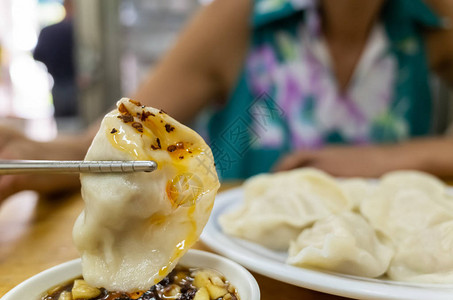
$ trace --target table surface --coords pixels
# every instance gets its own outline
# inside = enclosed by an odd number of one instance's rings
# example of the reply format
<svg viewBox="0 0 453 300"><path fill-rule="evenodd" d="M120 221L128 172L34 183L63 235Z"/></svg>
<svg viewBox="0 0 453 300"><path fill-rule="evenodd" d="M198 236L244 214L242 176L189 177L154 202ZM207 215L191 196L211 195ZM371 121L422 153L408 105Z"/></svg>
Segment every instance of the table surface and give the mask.
<svg viewBox="0 0 453 300"><path fill-rule="evenodd" d="M40 198L33 192L22 192L6 200L0 207L0 297L22 281L44 270L61 263L79 257L78 253L72 241L72 228L76 218L83 209L84 204L79 194L60 196L54 199ZM252 272L259 284L263 300L296 299L347 299L340 297L321 293L298 287L274 280ZM193 248L211 251L199 241ZM452 184L453 180L447 183Z"/></svg>

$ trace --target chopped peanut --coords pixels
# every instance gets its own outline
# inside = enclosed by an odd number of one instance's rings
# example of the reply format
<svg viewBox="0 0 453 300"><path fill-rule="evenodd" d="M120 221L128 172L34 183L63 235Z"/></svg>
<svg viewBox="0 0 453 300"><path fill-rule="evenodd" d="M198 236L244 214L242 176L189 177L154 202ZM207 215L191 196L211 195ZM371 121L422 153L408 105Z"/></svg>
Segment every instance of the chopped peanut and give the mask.
<svg viewBox="0 0 453 300"><path fill-rule="evenodd" d="M65 291L61 293L58 299L59 300L73 300L71 292Z"/></svg>
<svg viewBox="0 0 453 300"><path fill-rule="evenodd" d="M210 300L210 297L208 292L206 288L202 287L197 291L193 300Z"/></svg>
<svg viewBox="0 0 453 300"><path fill-rule="evenodd" d="M101 292L98 288L88 285L85 281L81 279L78 279L74 281L74 286L72 290L72 297L75 299L89 299L94 298L101 294Z"/></svg>
<svg viewBox="0 0 453 300"><path fill-rule="evenodd" d="M215 285L220 286L224 286L225 284L225 283L219 276L215 275L210 277L210 281Z"/></svg>
<svg viewBox="0 0 453 300"><path fill-rule="evenodd" d="M174 297L180 295L181 287L177 285L173 284L168 291L165 292L165 296L170 297Z"/></svg>
<svg viewBox="0 0 453 300"><path fill-rule="evenodd" d="M210 282L207 272L199 271L201 272L197 272L194 278L193 285L197 287L197 288L201 288L207 286Z"/></svg>
<svg viewBox="0 0 453 300"><path fill-rule="evenodd" d="M229 293L225 295L222 299L223 300L231 300L232 299L232 295Z"/></svg>
<svg viewBox="0 0 453 300"><path fill-rule="evenodd" d="M217 299L222 297L229 292L226 289L226 288L215 285L211 283L210 283L206 285L206 287L207 289L212 300L213 299Z"/></svg>

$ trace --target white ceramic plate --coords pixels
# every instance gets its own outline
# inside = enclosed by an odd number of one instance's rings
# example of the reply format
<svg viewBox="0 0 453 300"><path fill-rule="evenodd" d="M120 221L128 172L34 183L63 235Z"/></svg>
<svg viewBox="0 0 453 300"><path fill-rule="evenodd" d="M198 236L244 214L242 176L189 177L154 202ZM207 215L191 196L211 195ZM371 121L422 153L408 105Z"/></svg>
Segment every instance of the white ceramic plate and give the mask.
<svg viewBox="0 0 453 300"><path fill-rule="evenodd" d="M202 241L214 250L238 262L251 270L266 276L285 282L302 287L326 293L347 297L361 299L400 299L421 300L434 299L438 300L453 299L453 285L404 283L388 280L372 279L300 268L285 264L287 253L273 251L259 245L229 236L223 233L217 221L219 216L224 213L235 209L242 203L243 193L241 187L218 194L210 219L201 236Z"/></svg>
<svg viewBox="0 0 453 300"><path fill-rule="evenodd" d="M184 255L180 261L181 264L188 267L194 267L211 268L219 271L236 287L241 298L245 300L260 300L260 293L258 285L253 276L244 268L238 264L224 257L203 251L195 250L190 250ZM42 295L49 289L60 284L68 281L76 277L80 276L82 271L80 258L61 264L40 273L28 279L14 288L1 298L1 300L39 300Z"/></svg>

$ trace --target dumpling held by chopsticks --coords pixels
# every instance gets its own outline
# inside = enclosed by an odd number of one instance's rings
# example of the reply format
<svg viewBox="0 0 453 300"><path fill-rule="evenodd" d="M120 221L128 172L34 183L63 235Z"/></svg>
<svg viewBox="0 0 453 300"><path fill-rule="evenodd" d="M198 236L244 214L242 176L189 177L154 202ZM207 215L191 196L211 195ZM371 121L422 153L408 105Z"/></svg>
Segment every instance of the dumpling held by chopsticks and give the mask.
<svg viewBox="0 0 453 300"><path fill-rule="evenodd" d="M156 171L149 173L99 174L81 174L82 194L86 207L75 223L73 231L74 241L81 255L84 279L91 285L117 291L129 291L146 290L164 278L175 266L179 259L197 240L209 217L219 183L211 150L201 137L194 131L178 122L161 110L143 106L135 101L124 98L117 103L117 109L107 114L84 160L154 160L159 165Z"/></svg>

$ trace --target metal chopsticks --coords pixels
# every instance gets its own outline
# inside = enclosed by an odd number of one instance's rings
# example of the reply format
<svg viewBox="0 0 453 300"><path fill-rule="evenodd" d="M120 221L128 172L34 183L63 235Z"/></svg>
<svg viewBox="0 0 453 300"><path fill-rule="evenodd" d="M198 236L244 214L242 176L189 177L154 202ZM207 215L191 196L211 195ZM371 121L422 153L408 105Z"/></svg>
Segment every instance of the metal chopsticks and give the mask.
<svg viewBox="0 0 453 300"><path fill-rule="evenodd" d="M144 172L151 172L157 169L157 163L154 161L64 161L42 160L0 160L0 175L13 174L42 173L121 173Z"/></svg>

